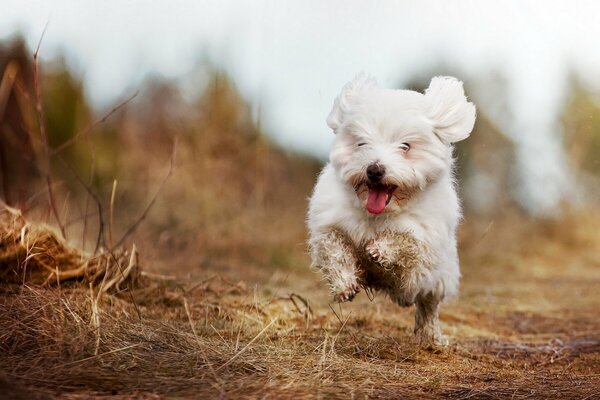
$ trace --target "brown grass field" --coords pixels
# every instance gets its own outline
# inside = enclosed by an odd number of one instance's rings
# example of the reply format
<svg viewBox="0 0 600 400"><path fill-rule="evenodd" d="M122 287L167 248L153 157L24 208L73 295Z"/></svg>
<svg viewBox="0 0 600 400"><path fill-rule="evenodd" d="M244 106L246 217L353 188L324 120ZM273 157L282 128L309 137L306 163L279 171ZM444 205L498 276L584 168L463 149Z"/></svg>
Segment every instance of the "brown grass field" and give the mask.
<svg viewBox="0 0 600 400"><path fill-rule="evenodd" d="M319 168L317 161L280 150L266 139L251 118L247 107L225 80L215 79L194 106L184 110L173 98L161 99L165 88L147 96L155 102L92 127L99 132L76 143L54 165L57 212L48 211L46 187L39 174L31 174L26 189L36 189L20 211L0 205L0 399L81 399L110 397L120 399L207 398L480 399L600 399L600 213L594 207L565 211L562 217L548 220L533 219L509 205L485 217L468 212L458 234L463 276L460 297L443 306L440 320L451 345L435 351L420 349L412 342L413 309L401 309L380 295L371 300L362 292L353 302L339 306L333 303L320 275L309 268L304 222L307 199ZM100 197L105 212L98 215L90 198L64 167L66 161L74 164ZM179 138L173 173L163 188L174 136ZM98 253L93 252L99 222L105 223L103 245ZM106 250L134 225L140 228L112 251ZM34 118L25 112L12 126L35 126ZM30 153L42 158L45 150L34 137ZM175 117L163 112L166 104L180 109ZM56 220L60 220L68 241L58 233ZM88 149L95 155L90 173ZM142 212L145 204L152 204L147 215Z"/></svg>
<svg viewBox="0 0 600 400"><path fill-rule="evenodd" d="M239 269L204 268L192 279L171 269L154 268L151 260L141 261L144 268L134 286L126 285L115 291L102 291L102 285L86 280L47 287L27 284L0 284L1 385L3 398L82 398L112 396L119 398L485 398L600 398L600 324L598 320L600 271L596 217L577 214L566 220L545 222L525 229L509 218L488 224L473 224L461 231L463 274L461 297L444 307L441 316L444 331L451 339L450 347L436 351L417 349L411 340L412 310L399 308L380 295L370 301L363 292L354 302L339 307L331 303L325 286L305 262L290 269L248 265ZM562 239L565 228L571 231L572 242L567 243ZM7 238L8 215L4 210L3 237ZM43 240L32 248L44 252ZM511 235L510 246L506 245L506 235ZM7 259L5 240L2 256ZM29 262L35 266L35 255Z"/></svg>

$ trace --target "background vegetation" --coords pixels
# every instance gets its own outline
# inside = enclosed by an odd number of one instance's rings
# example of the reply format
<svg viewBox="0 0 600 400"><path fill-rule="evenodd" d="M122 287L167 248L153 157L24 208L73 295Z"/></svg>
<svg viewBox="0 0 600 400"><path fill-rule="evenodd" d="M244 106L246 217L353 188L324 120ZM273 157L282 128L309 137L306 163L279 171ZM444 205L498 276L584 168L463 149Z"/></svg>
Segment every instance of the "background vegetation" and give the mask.
<svg viewBox="0 0 600 400"><path fill-rule="evenodd" d="M53 250L67 243L84 259L137 245L141 279L113 292L87 277L61 283L52 273L46 283L14 282L0 273L0 393L18 398L113 396L125 398L187 397L375 397L402 398L600 397L600 325L598 318L600 271L598 197L600 129L600 106L594 96L574 83L572 100L564 113L565 144L581 190L579 208L564 208L558 218L533 218L510 199L514 145L480 112L473 137L457 146L458 173L466 214L459 233L463 278L461 297L443 308L441 320L452 346L437 353L418 349L411 342L412 310L399 309L381 296L371 301L365 295L342 307L331 305L326 287L311 269L306 255L304 218L308 198L322 162L281 148L271 142L230 80L216 68L205 66L205 78L192 100L180 94L177 82L154 76L112 109L97 111L88 105L82 83L61 60L39 66L39 84L31 51L18 39L0 44L0 192L2 200L22 214L3 208L0 248L0 268L12 270L39 254L51 254L41 241L33 243L22 258L9 258L8 246L22 239L23 222L38 229L43 222L56 228ZM68 268L54 259L51 268ZM49 200L48 187L52 188L54 208Z"/></svg>

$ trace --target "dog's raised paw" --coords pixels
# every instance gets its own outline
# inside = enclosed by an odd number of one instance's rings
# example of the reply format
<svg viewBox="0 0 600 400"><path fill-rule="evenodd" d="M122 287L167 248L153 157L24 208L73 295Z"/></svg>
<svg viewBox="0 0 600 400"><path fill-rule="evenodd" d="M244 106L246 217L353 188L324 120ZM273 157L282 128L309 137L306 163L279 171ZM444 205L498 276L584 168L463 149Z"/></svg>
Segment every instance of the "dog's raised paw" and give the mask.
<svg viewBox="0 0 600 400"><path fill-rule="evenodd" d="M365 246L366 253L370 256L373 261L383 266L388 266L389 263L387 259L385 259L379 247L375 241L376 240L371 239Z"/></svg>
<svg viewBox="0 0 600 400"><path fill-rule="evenodd" d="M360 287L357 283L353 283L342 289L334 292L333 301L340 303L350 301L352 301L356 295L360 291Z"/></svg>

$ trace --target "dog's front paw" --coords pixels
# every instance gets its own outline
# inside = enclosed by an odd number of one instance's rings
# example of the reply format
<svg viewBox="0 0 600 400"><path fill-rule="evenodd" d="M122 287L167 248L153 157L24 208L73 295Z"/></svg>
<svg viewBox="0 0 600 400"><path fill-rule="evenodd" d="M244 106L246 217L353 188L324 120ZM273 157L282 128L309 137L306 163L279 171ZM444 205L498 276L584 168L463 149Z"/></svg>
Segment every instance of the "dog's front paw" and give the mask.
<svg viewBox="0 0 600 400"><path fill-rule="evenodd" d="M350 301L352 301L356 295L360 290L360 286L355 282L344 286L344 287L333 290L333 301L340 303Z"/></svg>
<svg viewBox="0 0 600 400"><path fill-rule="evenodd" d="M386 267L390 265L390 261L384 254L383 250L378 242L373 239L370 239L365 246L365 250L369 257L376 263L382 266Z"/></svg>

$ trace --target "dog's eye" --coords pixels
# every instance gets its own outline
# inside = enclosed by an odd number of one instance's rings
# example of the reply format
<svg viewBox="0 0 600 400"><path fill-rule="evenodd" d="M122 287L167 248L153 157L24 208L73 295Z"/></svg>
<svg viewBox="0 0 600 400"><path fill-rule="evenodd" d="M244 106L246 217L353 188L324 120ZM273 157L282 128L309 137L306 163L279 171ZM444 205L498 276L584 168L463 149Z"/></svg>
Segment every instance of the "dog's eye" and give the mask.
<svg viewBox="0 0 600 400"><path fill-rule="evenodd" d="M362 143L359 143L358 142L357 147L360 147L366 145L366 143L364 142L360 142Z"/></svg>
<svg viewBox="0 0 600 400"><path fill-rule="evenodd" d="M402 151L407 152L409 151L411 147L409 143L402 143L399 147Z"/></svg>

